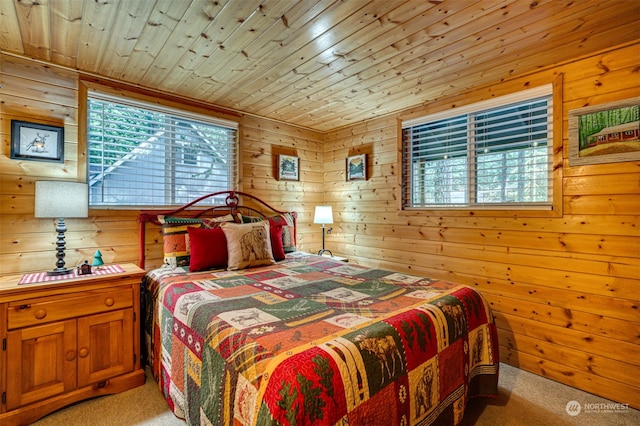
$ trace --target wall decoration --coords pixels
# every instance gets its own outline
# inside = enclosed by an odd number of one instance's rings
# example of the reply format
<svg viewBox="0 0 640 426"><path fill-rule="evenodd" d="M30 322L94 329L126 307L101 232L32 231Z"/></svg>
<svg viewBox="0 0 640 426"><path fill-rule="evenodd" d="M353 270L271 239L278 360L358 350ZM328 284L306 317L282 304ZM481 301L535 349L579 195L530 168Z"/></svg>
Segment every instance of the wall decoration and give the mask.
<svg viewBox="0 0 640 426"><path fill-rule="evenodd" d="M92 261L92 266L96 267L97 270L99 267L104 265L104 262L102 258L102 254L100 250L98 248L94 254L93 263Z"/></svg>
<svg viewBox="0 0 640 426"><path fill-rule="evenodd" d="M60 162L64 162L64 127L61 127L15 120L11 120L11 158L36 161Z"/></svg>
<svg viewBox="0 0 640 426"><path fill-rule="evenodd" d="M277 180L283 180L298 181L300 176L299 175L299 158L294 156L284 155L278 155Z"/></svg>
<svg viewBox="0 0 640 426"><path fill-rule="evenodd" d="M359 154L353 156L347 157L346 162L346 171L347 181L358 180L366 180L367 178L366 173L367 169L366 154Z"/></svg>
<svg viewBox="0 0 640 426"><path fill-rule="evenodd" d="M640 96L630 99L598 105L581 108L569 111L569 160L570 166L640 160Z"/></svg>

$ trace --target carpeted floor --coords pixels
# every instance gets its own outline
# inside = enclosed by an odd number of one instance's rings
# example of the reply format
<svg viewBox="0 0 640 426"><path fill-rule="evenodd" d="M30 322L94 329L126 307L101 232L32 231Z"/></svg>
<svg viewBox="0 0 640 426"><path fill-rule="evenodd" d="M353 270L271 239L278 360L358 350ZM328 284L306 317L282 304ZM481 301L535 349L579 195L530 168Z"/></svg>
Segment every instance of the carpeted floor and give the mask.
<svg viewBox="0 0 640 426"><path fill-rule="evenodd" d="M497 399L482 399L472 400L467 408L462 425L495 426L563 426L567 425L592 426L625 426L640 425L640 411L576 389L505 364L500 363L499 395Z"/></svg>
<svg viewBox="0 0 640 426"><path fill-rule="evenodd" d="M497 426L525 425L540 426L560 426L569 425L592 426L633 426L640 425L640 411L598 397L518 369L505 364L500 365L500 396L495 399L484 399L472 400L466 412L462 425ZM185 422L177 418L171 413L156 384L148 373L145 385L120 394L101 397L79 403L51 414L34 424L40 426L130 426L134 425L149 426L184 426Z"/></svg>

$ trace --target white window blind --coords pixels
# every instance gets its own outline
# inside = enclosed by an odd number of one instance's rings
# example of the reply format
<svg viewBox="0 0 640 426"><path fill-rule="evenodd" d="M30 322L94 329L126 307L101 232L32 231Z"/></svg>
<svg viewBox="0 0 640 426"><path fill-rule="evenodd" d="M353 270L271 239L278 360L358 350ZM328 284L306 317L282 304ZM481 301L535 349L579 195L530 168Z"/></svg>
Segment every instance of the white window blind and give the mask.
<svg viewBox="0 0 640 426"><path fill-rule="evenodd" d="M468 207L549 208L552 200L552 105L551 87L546 86L540 89L501 98L436 115L403 123L403 208L463 208Z"/></svg>
<svg viewBox="0 0 640 426"><path fill-rule="evenodd" d="M89 159L88 176L91 206L167 206L180 205L211 192L235 189L237 185L237 123L127 99L116 98L102 93L91 92L88 97L88 140Z"/></svg>

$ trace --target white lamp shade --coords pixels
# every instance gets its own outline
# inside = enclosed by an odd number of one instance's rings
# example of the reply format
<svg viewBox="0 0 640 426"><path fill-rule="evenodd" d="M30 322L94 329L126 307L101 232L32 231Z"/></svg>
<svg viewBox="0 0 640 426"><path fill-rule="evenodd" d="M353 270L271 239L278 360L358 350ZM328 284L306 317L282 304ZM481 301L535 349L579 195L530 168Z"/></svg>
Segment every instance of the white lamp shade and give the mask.
<svg viewBox="0 0 640 426"><path fill-rule="evenodd" d="M61 181L37 181L35 188L35 218L84 218L88 217L88 185L84 183Z"/></svg>
<svg viewBox="0 0 640 426"><path fill-rule="evenodd" d="M333 224L332 206L316 206L315 211L314 219L314 223L319 224Z"/></svg>

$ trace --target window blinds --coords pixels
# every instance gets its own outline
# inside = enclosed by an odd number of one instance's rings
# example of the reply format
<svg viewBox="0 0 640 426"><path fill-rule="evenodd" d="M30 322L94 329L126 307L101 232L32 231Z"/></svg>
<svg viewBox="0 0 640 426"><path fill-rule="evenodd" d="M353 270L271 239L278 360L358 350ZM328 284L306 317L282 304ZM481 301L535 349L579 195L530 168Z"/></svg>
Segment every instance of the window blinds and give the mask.
<svg viewBox="0 0 640 426"><path fill-rule="evenodd" d="M512 207L550 206L552 197L552 101L549 87L548 93L528 92L534 98L520 96L502 98L474 107L467 107L465 111L453 110L443 114L403 123L403 208L443 207L488 207L505 206Z"/></svg>
<svg viewBox="0 0 640 426"><path fill-rule="evenodd" d="M88 180L90 188L90 206L165 206L180 205L206 194L235 188L237 181L237 123L135 101L122 99L99 93L90 93L88 100L88 145L89 155Z"/></svg>

